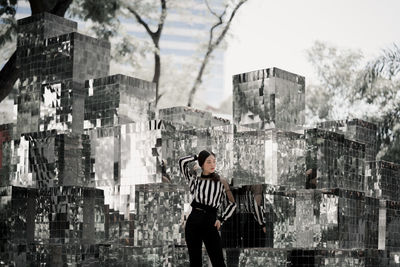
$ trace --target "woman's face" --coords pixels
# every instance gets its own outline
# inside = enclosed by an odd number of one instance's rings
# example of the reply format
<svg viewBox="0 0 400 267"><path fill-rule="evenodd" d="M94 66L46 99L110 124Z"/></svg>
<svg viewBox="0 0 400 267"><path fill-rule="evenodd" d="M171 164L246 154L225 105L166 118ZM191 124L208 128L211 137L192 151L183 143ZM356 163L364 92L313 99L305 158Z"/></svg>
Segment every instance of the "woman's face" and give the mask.
<svg viewBox="0 0 400 267"><path fill-rule="evenodd" d="M216 167L216 160L214 156L212 155L211 155L207 157L204 163L202 168L203 170L203 174L206 175L207 175L214 172Z"/></svg>

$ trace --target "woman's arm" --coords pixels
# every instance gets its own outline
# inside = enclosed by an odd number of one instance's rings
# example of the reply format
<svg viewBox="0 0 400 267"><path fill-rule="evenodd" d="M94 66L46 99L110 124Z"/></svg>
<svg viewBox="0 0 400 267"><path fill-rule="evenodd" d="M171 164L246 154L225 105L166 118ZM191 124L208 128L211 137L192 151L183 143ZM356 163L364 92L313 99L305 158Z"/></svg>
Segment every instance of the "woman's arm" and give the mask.
<svg viewBox="0 0 400 267"><path fill-rule="evenodd" d="M251 188L252 195L254 195L253 199L254 203L254 210L255 214L253 214L260 226L264 228L266 224L265 212L263 204L263 189L262 185L252 185Z"/></svg>
<svg viewBox="0 0 400 267"><path fill-rule="evenodd" d="M255 195L254 198L254 206L255 212L254 216L257 221L262 228L264 233L266 233L266 221L264 208L262 204L262 195Z"/></svg>
<svg viewBox="0 0 400 267"><path fill-rule="evenodd" d="M226 207L222 213L222 214L218 219L221 223L222 224L230 217L232 216L236 208L236 204L228 183L225 179L221 178L220 180L224 186L224 190L225 189L223 192L228 202L228 206Z"/></svg>
<svg viewBox="0 0 400 267"><path fill-rule="evenodd" d="M183 175L186 179L189 185L190 192L193 194L194 193L195 185L194 181L195 179L195 175L189 171L188 164L189 163L198 159L196 155L189 155L191 156L186 156L179 159L179 164L180 170Z"/></svg>

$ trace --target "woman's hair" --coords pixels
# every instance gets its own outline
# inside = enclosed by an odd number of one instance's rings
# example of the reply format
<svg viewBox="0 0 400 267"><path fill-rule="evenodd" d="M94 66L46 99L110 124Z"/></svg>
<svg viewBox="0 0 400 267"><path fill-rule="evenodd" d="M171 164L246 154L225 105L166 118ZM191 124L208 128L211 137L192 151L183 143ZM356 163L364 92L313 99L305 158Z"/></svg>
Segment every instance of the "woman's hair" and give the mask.
<svg viewBox="0 0 400 267"><path fill-rule="evenodd" d="M212 151L204 150L200 152L197 158L199 166L202 167L206 159L211 155L213 155L215 158L215 154ZM214 181L218 181L220 180L220 176L215 172L213 173L212 174L211 179Z"/></svg>
<svg viewBox="0 0 400 267"><path fill-rule="evenodd" d="M220 181L220 177L218 173L217 172L213 172L215 173L212 173L211 179L216 182L219 181Z"/></svg>
<svg viewBox="0 0 400 267"><path fill-rule="evenodd" d="M199 154L197 158L198 162L200 167L202 167L206 159L211 155L213 155L215 158L215 154L212 151L202 150Z"/></svg>

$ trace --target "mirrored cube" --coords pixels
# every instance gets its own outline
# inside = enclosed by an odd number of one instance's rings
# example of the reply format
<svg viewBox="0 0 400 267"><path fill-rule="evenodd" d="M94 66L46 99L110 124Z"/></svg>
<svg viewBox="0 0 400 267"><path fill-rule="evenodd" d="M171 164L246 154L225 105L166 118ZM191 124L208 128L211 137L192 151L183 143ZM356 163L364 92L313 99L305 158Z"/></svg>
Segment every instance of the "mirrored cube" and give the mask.
<svg viewBox="0 0 400 267"><path fill-rule="evenodd" d="M44 39L76 31L77 29L77 22L70 20L64 18L59 16L44 12L37 14L21 19L17 20L18 30L18 34L17 43L18 47L25 46L36 43Z"/></svg>
<svg viewBox="0 0 400 267"><path fill-rule="evenodd" d="M340 188L359 191L364 191L365 161L365 144L350 140L345 138L344 135L319 129L308 129L306 132L306 162L307 188Z"/></svg>
<svg viewBox="0 0 400 267"><path fill-rule="evenodd" d="M297 192L296 205L296 231L297 235L296 246L300 248L327 248L331 249L378 248L379 220L379 200L374 198L365 197L364 193L355 191L350 191L339 189L329 191L307 190Z"/></svg>
<svg viewBox="0 0 400 267"><path fill-rule="evenodd" d="M142 267L149 266L188 266L189 262L186 255L183 259L176 256L177 251L181 251L183 247L177 247L166 245L165 246L143 247L127 247L123 248L123 255L122 252L116 263L120 266L125 265Z"/></svg>
<svg viewBox="0 0 400 267"><path fill-rule="evenodd" d="M317 124L317 128L321 128L327 130L337 132L345 135L345 138L359 142L365 144L365 159L368 161L375 161L378 150L377 139L377 125L373 123L358 119L353 119L351 120L344 120L330 121L322 122Z"/></svg>
<svg viewBox="0 0 400 267"><path fill-rule="evenodd" d="M305 149L304 135L292 132L281 131L273 129L264 131L254 130L248 128L238 127L234 134L234 185L259 184L284 185L293 188L305 188L305 158L304 147Z"/></svg>
<svg viewBox="0 0 400 267"><path fill-rule="evenodd" d="M34 236L35 204L35 200L38 196L36 189L11 186L0 187L0 256L2 264L13 266L27 266L27 256L29 252L29 243L33 242Z"/></svg>
<svg viewBox="0 0 400 267"><path fill-rule="evenodd" d="M188 212L190 201L188 186L159 183L157 184L145 184L136 186L135 198L136 207L134 245L140 247L155 247L167 245L185 245L184 232L184 226Z"/></svg>
<svg viewBox="0 0 400 267"><path fill-rule="evenodd" d="M99 243L105 242L105 224L104 201L103 191L97 189L77 186L59 186L61 187L45 188L39 189L38 196L35 201L36 209L34 227L35 233L34 237L35 241L30 247L30 253L29 258L32 264L54 265L67 264L75 265L99 261Z"/></svg>
<svg viewBox="0 0 400 267"><path fill-rule="evenodd" d="M276 68L269 68L236 75L233 76L233 120L235 125L245 125L257 129L268 129L275 128L290 131L295 131L303 128L305 120L305 78L301 76Z"/></svg>
<svg viewBox="0 0 400 267"><path fill-rule="evenodd" d="M61 266L65 265L78 266L99 266L103 262L99 258L99 254L101 250L101 245L97 244L39 244L30 244L29 256L27 261L29 265L27 266L32 266L36 264L54 266Z"/></svg>
<svg viewBox="0 0 400 267"><path fill-rule="evenodd" d="M296 204L295 199L296 195L292 192L286 191L282 187L276 186L257 184L259 185L247 185L232 189L237 207L231 218L224 223L221 232L223 247L228 249L237 248L290 248L294 247L296 238L296 227L295 223L296 213Z"/></svg>
<svg viewBox="0 0 400 267"><path fill-rule="evenodd" d="M247 266L267 266L286 267L291 262L288 262L288 250L284 249L279 249L265 248L261 249L237 248L226 249L226 262L227 266L238 266L242 267Z"/></svg>
<svg viewBox="0 0 400 267"><path fill-rule="evenodd" d="M48 131L21 135L19 139L9 141L3 144L3 154L9 155L4 161L3 171L5 179L3 182L8 185L43 188L66 185L73 185L88 186L91 184L89 175L90 161L90 141L86 135L76 134L71 133L67 134L59 134L55 131Z"/></svg>
<svg viewBox="0 0 400 267"><path fill-rule="evenodd" d="M385 245L384 249L391 251L398 252L400 251L400 201L386 201L386 207L385 212L381 214L386 216L386 221L384 225L385 227Z"/></svg>
<svg viewBox="0 0 400 267"><path fill-rule="evenodd" d="M105 228L106 240L105 246L102 250L103 254L99 255L100 258L104 259L105 264L117 264L125 263L132 254L126 256L126 252L133 249L134 241L134 232L135 214L131 213L126 217L117 210L109 209L109 205L105 205L104 209L106 216Z"/></svg>
<svg viewBox="0 0 400 267"><path fill-rule="evenodd" d="M39 196L36 200L35 237L35 241L41 244L87 244L103 242L105 237L105 227L104 198L103 191L99 189L75 186L64 186L60 187L56 187L39 189Z"/></svg>
<svg viewBox="0 0 400 267"><path fill-rule="evenodd" d="M26 29L33 29L33 33L21 32L18 44L17 63L20 67L17 107L18 111L17 122L17 130L18 134L55 129L66 132L70 131L82 133L83 129L84 81L91 78L108 75L110 55L110 46L108 42L89 37L75 32L70 32L55 36L49 33L48 29L52 25L53 15L43 14L24 19L21 23L27 23ZM54 21L61 21L54 24L54 31L57 32L58 24L68 25L63 18L58 18Z"/></svg>
<svg viewBox="0 0 400 267"><path fill-rule="evenodd" d="M110 76L88 80L85 81L85 94L86 96L84 110L84 130L100 127L104 127L115 126L128 123L148 121L154 119L155 113L155 108L154 104L155 98L155 83L119 74Z"/></svg>
<svg viewBox="0 0 400 267"><path fill-rule="evenodd" d="M183 125L189 127L203 128L215 126L229 125L230 121L229 120L213 116L211 112L200 110L194 108L183 106L178 107L166 108L159 110L159 119L170 122L174 124L178 124Z"/></svg>
<svg viewBox="0 0 400 267"><path fill-rule="evenodd" d="M9 185L25 187L31 187L35 188L37 185L37 181L33 177L32 172L29 167L29 160L30 144L29 140L26 136L22 136L19 138L10 140L3 143L2 152L2 178L0 182L2 186L9 186Z"/></svg>
<svg viewBox="0 0 400 267"><path fill-rule="evenodd" d="M196 154L197 156L201 150L210 150L215 154L216 160L216 170L220 176L224 178L230 183L232 182L233 174L233 125L227 125L193 129L188 129L185 127L178 124L166 123L166 128L162 132L162 137L163 143L162 148L162 152L165 165L166 171L169 176L172 183L177 184L187 184L186 180L181 173L178 164L179 159L182 157ZM188 165L191 170L196 165L198 165L197 161L194 161ZM202 170L198 167L196 175L200 176Z"/></svg>
<svg viewBox="0 0 400 267"><path fill-rule="evenodd" d="M366 163L366 191L367 195L378 198L395 201L400 201L400 165L395 163L383 161L373 161Z"/></svg>
<svg viewBox="0 0 400 267"><path fill-rule="evenodd" d="M156 183L162 182L163 177L162 168L162 128L164 127L162 121L153 121L143 122L124 124L120 126L99 128L88 131L91 142L91 176L95 183L95 187L104 190L105 198L105 204L109 205L110 209L118 211L126 217L135 210L135 184Z"/></svg>
<svg viewBox="0 0 400 267"><path fill-rule="evenodd" d="M288 251L288 261L291 266L312 267L311 266L358 266L370 267L377 266L389 266L389 259L388 254L383 251L373 249L369 249L361 250L363 249L343 250L331 250L321 249L315 250L299 249L295 249L297 250Z"/></svg>
<svg viewBox="0 0 400 267"><path fill-rule="evenodd" d="M3 170L3 157L5 161L9 161L10 155L10 150L5 148L3 153L3 143L11 141L13 138L14 126L16 125L12 124L4 124L0 125L0 186L3 185L7 185L6 180L5 174L6 170Z"/></svg>

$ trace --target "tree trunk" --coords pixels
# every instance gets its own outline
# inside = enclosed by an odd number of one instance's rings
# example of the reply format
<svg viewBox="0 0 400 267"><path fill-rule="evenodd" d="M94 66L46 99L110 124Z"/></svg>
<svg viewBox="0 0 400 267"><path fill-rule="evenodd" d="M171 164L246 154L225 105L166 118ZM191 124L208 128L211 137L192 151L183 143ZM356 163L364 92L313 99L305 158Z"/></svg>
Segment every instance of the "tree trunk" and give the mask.
<svg viewBox="0 0 400 267"><path fill-rule="evenodd" d="M225 16L229 6L226 6L224 11L219 15L212 11L208 4L207 0L206 2L207 6L210 12L216 17L218 21L210 28L209 33L209 38L208 43L207 50L202 61L201 66L195 81L189 94L188 106L192 106L193 98L198 88L202 82L202 78L205 69L209 61L209 59L214 50L216 49L224 38L230 27L232 21L237 11L247 0L240 0L236 5L232 11L228 19L224 24L223 19L224 15ZM214 38L214 30L223 25L224 25L222 31L217 38Z"/></svg>
<svg viewBox="0 0 400 267"><path fill-rule="evenodd" d="M153 82L156 84L156 100L155 105L157 106L158 101L159 97L159 83L161 72L161 62L159 50L158 44L156 44L156 50L158 50L154 52L155 61L154 70Z"/></svg>
<svg viewBox="0 0 400 267"><path fill-rule="evenodd" d="M163 96L159 92L159 83L161 72L161 66L160 53L159 42L162 32L167 14L167 9L166 0L160 0L161 10L160 18L159 18L157 30L154 32L150 29L148 24L143 20L139 13L136 12L136 10L130 7L127 8L135 17L138 23L142 25L152 40L156 50L154 53L155 62L154 63L154 71L153 82L156 83L156 98L155 103L157 107L158 100Z"/></svg>
<svg viewBox="0 0 400 267"><path fill-rule="evenodd" d="M194 84L189 94L189 98L187 106L191 107L193 101L194 95L198 88L202 82L202 78L205 68L208 63L212 50L210 49L209 49L206 54L202 62L199 72L197 76Z"/></svg>
<svg viewBox="0 0 400 267"><path fill-rule="evenodd" d="M0 102L7 97L10 92L11 92L15 83L19 76L19 68L17 68L16 63L16 50L1 70L0 73Z"/></svg>
<svg viewBox="0 0 400 267"><path fill-rule="evenodd" d="M49 10L49 5L46 1L40 0L29 0L30 5L31 9L31 14L37 14L43 12L47 10Z"/></svg>

